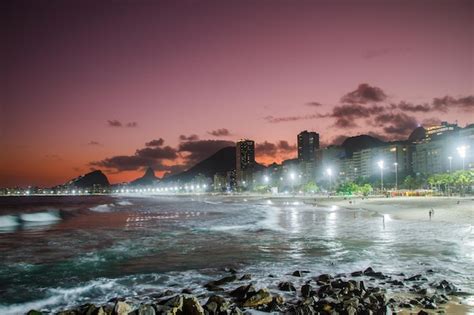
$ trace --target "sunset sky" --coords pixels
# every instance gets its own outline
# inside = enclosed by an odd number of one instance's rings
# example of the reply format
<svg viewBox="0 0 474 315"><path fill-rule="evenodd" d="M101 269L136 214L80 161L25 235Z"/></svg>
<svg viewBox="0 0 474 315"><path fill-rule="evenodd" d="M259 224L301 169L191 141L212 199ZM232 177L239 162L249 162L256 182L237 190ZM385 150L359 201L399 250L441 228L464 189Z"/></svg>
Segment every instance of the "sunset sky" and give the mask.
<svg viewBox="0 0 474 315"><path fill-rule="evenodd" d="M160 176L167 172L179 171L212 154L218 149L244 137L256 140L258 161L268 163L295 156L296 133L306 129L320 132L323 144L340 142L342 137L366 133L376 134L385 139L403 139L419 124L429 125L444 120L465 124L474 122L474 17L472 1L260 1L12 1L2 13L5 24L1 54L3 87L0 100L0 186L58 184L93 169L103 169L113 183L137 178L145 166L152 165Z"/></svg>

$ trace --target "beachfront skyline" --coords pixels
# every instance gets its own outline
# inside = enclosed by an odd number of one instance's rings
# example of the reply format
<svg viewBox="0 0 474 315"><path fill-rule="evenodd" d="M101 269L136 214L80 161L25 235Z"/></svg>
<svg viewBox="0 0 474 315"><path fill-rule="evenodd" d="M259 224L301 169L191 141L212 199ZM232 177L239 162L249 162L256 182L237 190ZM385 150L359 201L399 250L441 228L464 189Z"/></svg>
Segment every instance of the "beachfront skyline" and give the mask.
<svg viewBox="0 0 474 315"><path fill-rule="evenodd" d="M153 157L157 174L183 169L202 157L241 138L250 138L256 141L257 161L266 163L296 156L296 134L305 129L320 132L322 145L337 141L340 137L372 132L385 139L403 139L419 124L428 124L446 120L463 126L471 120L474 103L473 78L472 3L468 1L427 1L378 3L370 1L358 3L338 1L336 3L234 2L127 3L99 4L18 2L9 6L6 59L6 97L2 102L1 140L2 153L0 171L1 185L46 185L57 184L86 172L92 167L109 170L112 182L128 181L139 176L148 162L143 156ZM266 150L274 144L278 150Z"/></svg>

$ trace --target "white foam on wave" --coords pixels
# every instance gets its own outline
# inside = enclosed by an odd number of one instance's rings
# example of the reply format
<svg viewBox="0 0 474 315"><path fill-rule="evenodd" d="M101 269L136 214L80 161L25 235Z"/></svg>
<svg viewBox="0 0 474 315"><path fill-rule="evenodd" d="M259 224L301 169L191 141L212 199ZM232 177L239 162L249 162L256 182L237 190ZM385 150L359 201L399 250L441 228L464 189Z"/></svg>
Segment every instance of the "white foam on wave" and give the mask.
<svg viewBox="0 0 474 315"><path fill-rule="evenodd" d="M113 204L103 204L93 207L89 208L89 210L96 212L108 212L112 211L112 210L115 205Z"/></svg>
<svg viewBox="0 0 474 315"><path fill-rule="evenodd" d="M117 202L118 205L122 206L126 206L133 205L130 201L124 200L122 201Z"/></svg>
<svg viewBox="0 0 474 315"><path fill-rule="evenodd" d="M32 213L26 213L20 214L20 218L23 222L32 223L52 222L61 220L60 216L58 211L51 210L51 211Z"/></svg>
<svg viewBox="0 0 474 315"><path fill-rule="evenodd" d="M17 216L11 215L3 215L5 216L0 216L0 228L14 227L15 226L19 225L19 224Z"/></svg>
<svg viewBox="0 0 474 315"><path fill-rule="evenodd" d="M226 232L239 231L245 230L248 231L269 230L278 231L280 232L284 230L279 223L278 218L280 211L278 208L270 207L264 207L264 208L261 214L264 216L258 221L247 224L233 225L222 225L212 226L209 230Z"/></svg>

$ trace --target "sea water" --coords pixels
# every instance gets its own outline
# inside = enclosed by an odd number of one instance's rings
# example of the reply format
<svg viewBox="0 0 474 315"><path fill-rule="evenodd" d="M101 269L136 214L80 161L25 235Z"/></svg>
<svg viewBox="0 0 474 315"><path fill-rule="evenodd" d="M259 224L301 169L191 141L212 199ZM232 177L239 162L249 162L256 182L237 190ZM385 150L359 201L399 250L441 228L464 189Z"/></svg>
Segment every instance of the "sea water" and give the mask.
<svg viewBox="0 0 474 315"><path fill-rule="evenodd" d="M411 275L433 269L432 281L447 279L466 292L474 294L474 277L472 273L474 258L474 239L470 222L459 224L435 221L405 221L362 210L349 210L335 206L319 207L293 199L246 198L230 198L203 195L199 196L140 196L0 197L0 314L23 314L32 308L52 312L88 303L104 303L113 298L124 297L146 300L148 295L169 289L179 293L185 287L197 294L207 294L202 284L223 276L225 268L235 268L241 273L251 273L255 285L275 288L279 282L294 270L307 270L316 275L320 273L345 273L372 267L378 271Z"/></svg>

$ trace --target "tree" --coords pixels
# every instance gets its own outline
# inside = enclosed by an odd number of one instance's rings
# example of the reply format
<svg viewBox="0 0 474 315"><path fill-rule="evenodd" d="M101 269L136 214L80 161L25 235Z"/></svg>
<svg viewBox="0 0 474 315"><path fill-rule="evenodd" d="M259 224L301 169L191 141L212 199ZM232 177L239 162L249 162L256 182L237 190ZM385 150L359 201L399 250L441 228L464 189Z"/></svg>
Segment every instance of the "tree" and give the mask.
<svg viewBox="0 0 474 315"><path fill-rule="evenodd" d="M306 193L315 193L319 191L319 187L317 186L315 182L309 181L311 182L306 183L302 188L302 190Z"/></svg>

